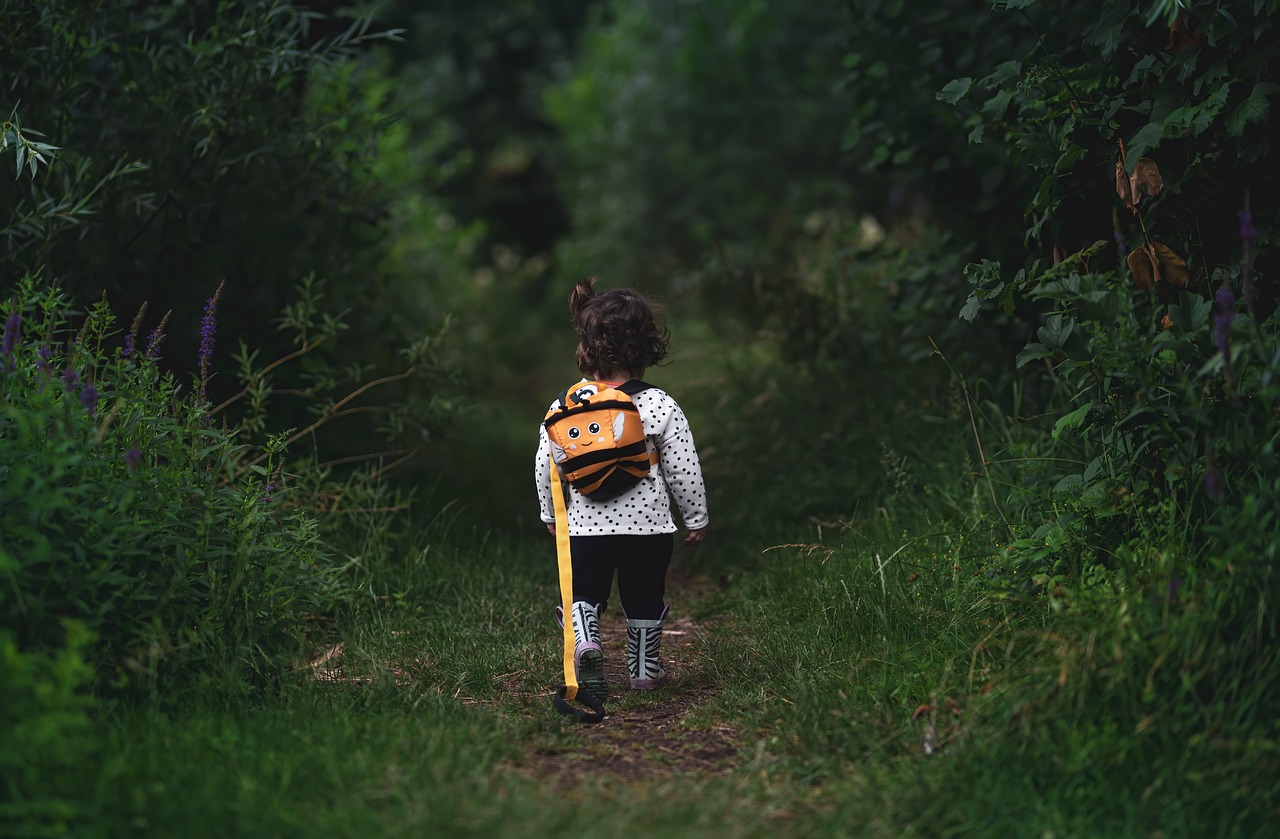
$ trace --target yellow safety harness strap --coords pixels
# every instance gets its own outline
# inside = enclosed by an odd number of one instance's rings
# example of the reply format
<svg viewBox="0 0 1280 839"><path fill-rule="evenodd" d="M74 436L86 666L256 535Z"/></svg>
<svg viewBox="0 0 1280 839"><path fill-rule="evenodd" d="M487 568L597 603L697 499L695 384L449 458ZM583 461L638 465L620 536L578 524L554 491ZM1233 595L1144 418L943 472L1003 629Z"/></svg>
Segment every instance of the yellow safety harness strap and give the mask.
<svg viewBox="0 0 1280 839"><path fill-rule="evenodd" d="M551 478L555 523L558 566L563 624L563 658L564 686L558 689L553 698L553 704L560 713L574 717L576 721L586 723L599 723L605 718L603 704L584 691L579 693L574 660L575 638L572 622L572 566L570 540L565 497L558 467L552 458L551 465ZM589 712L572 704L574 700L588 707Z"/></svg>
<svg viewBox="0 0 1280 839"><path fill-rule="evenodd" d="M572 571L570 541L565 500L558 467L552 458L551 465L551 481L555 520L556 542L563 622L563 660L565 699L571 701L576 698L578 687L574 663L575 639L572 623Z"/></svg>

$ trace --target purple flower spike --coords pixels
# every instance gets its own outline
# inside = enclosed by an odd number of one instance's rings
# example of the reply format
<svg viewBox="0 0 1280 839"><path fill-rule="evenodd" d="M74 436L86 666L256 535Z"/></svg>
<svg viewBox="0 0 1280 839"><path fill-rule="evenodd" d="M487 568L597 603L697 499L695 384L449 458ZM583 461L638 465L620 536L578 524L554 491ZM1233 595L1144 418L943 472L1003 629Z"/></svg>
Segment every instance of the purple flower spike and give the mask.
<svg viewBox="0 0 1280 839"><path fill-rule="evenodd" d="M1219 311L1223 313L1227 313L1232 311L1234 307L1236 298L1228 285L1224 282L1215 294L1215 302Z"/></svg>
<svg viewBox="0 0 1280 839"><path fill-rule="evenodd" d="M129 358L135 352L135 348L134 344L135 340L133 334L129 334L125 336L124 346L122 352L122 357Z"/></svg>
<svg viewBox="0 0 1280 839"><path fill-rule="evenodd" d="M1242 209L1238 211L1239 226L1239 236L1242 242L1249 245L1257 241L1258 235L1253 216L1250 210L1246 209Z"/></svg>
<svg viewBox="0 0 1280 839"><path fill-rule="evenodd" d="M37 362L37 368L38 372L45 376L51 375L53 371L50 362L52 355L52 350L48 347L41 347L37 352L38 361Z"/></svg>
<svg viewBox="0 0 1280 839"><path fill-rule="evenodd" d="M127 451L124 456L124 460L130 473L136 472L141 462L141 452L135 445Z"/></svg>
<svg viewBox="0 0 1280 839"><path fill-rule="evenodd" d="M1213 336L1215 344L1225 359L1229 359L1230 346L1229 341L1229 329L1236 316L1234 309L1236 299L1230 287L1224 282L1215 294L1215 303L1219 312L1213 317Z"/></svg>
<svg viewBox="0 0 1280 839"><path fill-rule="evenodd" d="M150 334L147 342L146 351L146 357L152 360L156 360L160 358L159 353L160 347L165 337L165 329L171 312L166 312L160 322Z"/></svg>
<svg viewBox="0 0 1280 839"><path fill-rule="evenodd" d="M71 393L75 388L80 380L78 374L73 368L69 367L61 373L61 379L66 393Z"/></svg>
<svg viewBox="0 0 1280 839"><path fill-rule="evenodd" d="M1204 481L1206 493L1208 497L1214 500L1220 499L1223 494L1223 482L1221 473L1216 464L1211 460L1207 471L1206 472Z"/></svg>
<svg viewBox="0 0 1280 839"><path fill-rule="evenodd" d="M1234 312L1225 312L1214 315L1213 324L1213 336L1215 344L1225 359L1229 357L1230 350L1229 333L1229 328L1235 317Z"/></svg>
<svg viewBox="0 0 1280 839"><path fill-rule="evenodd" d="M86 384L82 390L79 399L85 411L91 416L95 414L98 401L98 393L93 384Z"/></svg>
<svg viewBox="0 0 1280 839"><path fill-rule="evenodd" d="M272 500L272 494L275 488L273 484L267 484L264 488L264 499L265 503L270 504Z"/></svg>
<svg viewBox="0 0 1280 839"><path fill-rule="evenodd" d="M218 304L225 284L225 280L220 283L213 296L207 300L201 327L201 342L199 350L200 382L199 394L200 398L205 398L208 375L208 370L214 347L217 324L216 316Z"/></svg>
<svg viewBox="0 0 1280 839"><path fill-rule="evenodd" d="M15 310L6 320L2 339L0 339L0 354L5 360L6 368L20 335L21 325L21 316L19 311Z"/></svg>

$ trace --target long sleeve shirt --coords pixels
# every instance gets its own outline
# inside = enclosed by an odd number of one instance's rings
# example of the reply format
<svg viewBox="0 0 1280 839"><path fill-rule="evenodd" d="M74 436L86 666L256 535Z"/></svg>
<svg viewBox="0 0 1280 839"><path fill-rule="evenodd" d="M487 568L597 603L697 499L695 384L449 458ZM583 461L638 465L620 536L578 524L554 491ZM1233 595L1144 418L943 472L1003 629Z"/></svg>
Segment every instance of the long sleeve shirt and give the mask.
<svg viewBox="0 0 1280 839"><path fill-rule="evenodd" d="M567 508L569 532L572 536L673 533L678 529L672 515L671 498L675 500L686 530L700 530L708 524L706 491L694 441L687 419L676 401L662 389L651 387L632 396L640 415L646 440L651 450L657 453L657 461L635 487L607 501L594 501L586 498L563 481L561 485L569 490ZM540 426L535 475L542 522L550 524L555 522L551 480L550 444L545 428Z"/></svg>

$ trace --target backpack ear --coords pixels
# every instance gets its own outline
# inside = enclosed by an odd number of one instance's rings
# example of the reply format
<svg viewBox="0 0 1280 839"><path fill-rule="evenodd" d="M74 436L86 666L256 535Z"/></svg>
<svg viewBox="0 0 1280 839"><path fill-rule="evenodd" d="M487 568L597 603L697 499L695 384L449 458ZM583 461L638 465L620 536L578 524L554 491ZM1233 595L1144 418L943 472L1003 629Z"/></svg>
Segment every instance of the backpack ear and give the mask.
<svg viewBox="0 0 1280 839"><path fill-rule="evenodd" d="M619 411L615 416L613 423L613 436L615 442L621 439L625 428L626 415Z"/></svg>

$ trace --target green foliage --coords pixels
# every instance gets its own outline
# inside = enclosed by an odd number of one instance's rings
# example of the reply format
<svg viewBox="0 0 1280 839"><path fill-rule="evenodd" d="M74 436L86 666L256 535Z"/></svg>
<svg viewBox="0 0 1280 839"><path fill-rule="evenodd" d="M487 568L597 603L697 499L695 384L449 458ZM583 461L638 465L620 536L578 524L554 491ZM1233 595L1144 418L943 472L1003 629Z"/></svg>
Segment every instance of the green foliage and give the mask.
<svg viewBox="0 0 1280 839"><path fill-rule="evenodd" d="M1032 415L1019 430L989 422L982 430L1002 436L996 475L1015 537L1002 553L999 596L1042 603L1056 613L1053 657L1060 672L1057 688L1027 679L1005 711L1013 725L1025 712L1056 720L1047 738L1021 727L1010 741L1033 756L1060 753L1054 738L1073 728L1094 762L1129 766L1135 795L1160 786L1224 831L1257 824L1264 812L1246 803L1273 795L1274 731L1265 720L1280 691L1280 673L1274 663L1277 542L1269 510L1278 500L1275 418L1280 407L1280 321L1270 280L1275 216L1273 179L1258 177L1274 131L1267 103L1276 4L1258 3L1229 13L1209 3L1159 5L1151 14L1133 4L1117 4L1087 23L1044 4L1010 4L1037 34L1038 50L1026 60L941 87L939 98L956 104L973 136L999 140L1040 183L1026 192L1026 241L1044 256L998 251L965 269L971 289L960 318L1027 318L1031 331L1010 378L1037 396L1015 410ZM1211 764L1222 774L1192 769L1197 789L1184 788L1172 768ZM1218 807L1217 798L1231 799L1236 810ZM1134 823L1155 827L1149 813ZM1011 277L1001 265L1021 264Z"/></svg>
<svg viewBox="0 0 1280 839"><path fill-rule="evenodd" d="M845 11L839 3L713 2L690 5L670 3L614 4L585 37L574 75L548 93L547 110L562 133L571 176L566 187L575 233L561 254L570 275L592 273L625 285L665 283L669 275L696 264L710 248L738 245L764 250L771 238L788 237L805 214L845 195L837 176L843 169L837 148L843 108L852 99L852 91L833 92L828 68L839 57Z"/></svg>
<svg viewBox="0 0 1280 839"><path fill-rule="evenodd" d="M80 817L82 799L76 793L76 782L84 768L96 758L90 711L93 706L84 689L92 682L93 670L84 659L92 638L81 623L69 619L62 623L63 637L48 639L57 646L54 652L25 652L20 650L8 624L0 632L0 726L6 734L0 741L0 819L9 827L28 826L52 834L64 831Z"/></svg>
<svg viewBox="0 0 1280 839"><path fill-rule="evenodd" d="M1047 240L1055 246L1055 265L1045 269L1037 259L1007 280L996 262L987 259L965 271L974 287L961 316L970 319L993 305L1007 315L1033 305L1047 314L1017 361L1019 368L1034 362L1050 372L1067 405L1043 454L1077 458L1081 471L1060 477L1046 498L1071 499L1066 516L1085 515L1098 545L1110 549L1136 532L1137 522L1151 505L1170 504L1194 536L1227 507L1268 489L1276 467L1271 426L1277 403L1274 350L1278 335L1269 288L1256 278L1256 266L1268 264L1273 210L1260 210L1257 224L1248 206L1257 161L1269 142L1266 131L1234 116L1253 99L1232 90L1268 90L1258 79L1267 52L1257 49L1275 10L1260 3L1244 21L1196 5L1175 10L1168 47L1146 34L1137 7L1122 5L1106 12L1087 39L1083 57L1047 53L1019 74L992 74L975 85L1003 100L1001 121L993 124L976 101L969 120L998 130L1044 180L1027 207L1029 240ZM1092 227L1113 220L1115 240L1142 242L1130 252L1078 241L1090 213ZM1116 212L1112 191L1118 191L1129 212ZM1145 295L1129 284L1155 288Z"/></svg>
<svg viewBox="0 0 1280 839"><path fill-rule="evenodd" d="M378 29L370 15L344 10L332 16L289 2L122 4L61 1L7 3L0 38L0 63L7 81L2 155L24 173L19 179L0 178L0 271L10 283L25 274L57 279L78 305L88 305L105 291L120 311L135 311L146 301L154 312L177 311L226 280L223 318L238 334L259 333L255 343L272 357L285 349L264 326L290 299L295 278L314 272L326 278L337 309L352 309L350 320L362 363L386 364L381 337L392 347L443 315L402 279L377 271L387 209L372 173L379 139L393 106L377 65L358 61L374 44L398 38L397 31ZM194 370L197 340L193 332L175 328L165 366L172 370ZM372 300L395 283L398 306L382 308ZM40 134L45 133L44 166L31 153Z"/></svg>
<svg viewBox="0 0 1280 839"><path fill-rule="evenodd" d="M68 329L66 301L54 292L39 293L29 279L6 308L9 326L0 432L3 495L0 557L6 582L1 594L3 626L23 651L53 654L62 647L63 621L77 620L94 639L90 660L100 685L118 688L210 682L228 690L272 676L296 653L300 611L327 608L330 550L319 540L315 521L292 503L279 475L284 447L279 437L257 452L230 430L210 423L206 403L184 395L173 376L162 375L142 345L127 354L109 348L114 322L105 304L92 307L75 337Z"/></svg>

